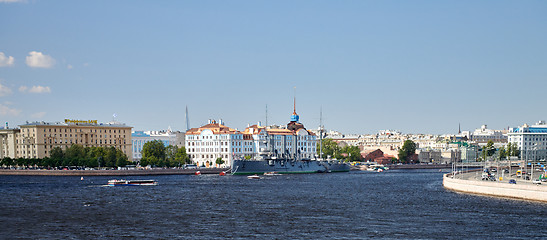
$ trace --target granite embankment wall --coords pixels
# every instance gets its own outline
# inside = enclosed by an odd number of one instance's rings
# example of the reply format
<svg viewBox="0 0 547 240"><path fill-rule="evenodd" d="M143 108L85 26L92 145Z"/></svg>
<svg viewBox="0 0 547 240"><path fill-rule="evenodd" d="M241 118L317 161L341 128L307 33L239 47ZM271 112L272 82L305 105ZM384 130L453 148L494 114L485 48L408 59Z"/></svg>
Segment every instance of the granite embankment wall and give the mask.
<svg viewBox="0 0 547 240"><path fill-rule="evenodd" d="M385 165L390 169L439 169L450 168L453 166L450 164L403 164L399 165L393 164L388 164L390 165Z"/></svg>
<svg viewBox="0 0 547 240"><path fill-rule="evenodd" d="M195 174L196 171L200 171L201 174L218 174L223 171L229 170L225 168L200 168L198 169L154 169L132 170L8 170L4 169L0 170L0 175L10 175L43 176L128 176L151 175L190 175Z"/></svg>
<svg viewBox="0 0 547 240"><path fill-rule="evenodd" d="M443 175L443 186L448 189L455 191L483 195L504 197L529 200L547 202L547 186L536 185L532 184L510 184L507 182L498 182L474 180L458 179L453 179L451 174L449 173Z"/></svg>

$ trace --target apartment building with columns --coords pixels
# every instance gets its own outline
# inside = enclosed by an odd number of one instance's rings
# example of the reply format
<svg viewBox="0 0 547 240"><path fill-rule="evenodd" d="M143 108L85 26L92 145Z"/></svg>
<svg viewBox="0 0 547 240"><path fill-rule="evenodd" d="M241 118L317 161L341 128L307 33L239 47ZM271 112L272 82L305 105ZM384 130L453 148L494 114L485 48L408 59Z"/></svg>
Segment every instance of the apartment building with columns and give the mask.
<svg viewBox="0 0 547 240"><path fill-rule="evenodd" d="M18 128L11 128L0 129L0 158L6 157L15 158L42 158L49 157L52 149L56 147L60 147L64 150L74 144L78 144L84 147L114 147L120 150L127 155L128 160L132 160L131 127L119 122L99 123L95 120L74 120L66 119L62 122L32 122L19 125Z"/></svg>

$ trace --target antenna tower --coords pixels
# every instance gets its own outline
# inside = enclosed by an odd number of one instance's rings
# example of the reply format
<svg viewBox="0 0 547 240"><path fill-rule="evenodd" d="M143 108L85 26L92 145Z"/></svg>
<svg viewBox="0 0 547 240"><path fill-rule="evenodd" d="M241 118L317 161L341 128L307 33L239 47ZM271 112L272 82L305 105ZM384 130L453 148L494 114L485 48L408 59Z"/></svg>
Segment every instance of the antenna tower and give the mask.
<svg viewBox="0 0 547 240"><path fill-rule="evenodd" d="M323 155L322 148L322 138L323 132L322 115L322 105L320 108L320 124L319 128L320 142L320 157L318 158L322 159L322 153Z"/></svg>
<svg viewBox="0 0 547 240"><path fill-rule="evenodd" d="M186 131L188 131L190 129L189 124L188 108L186 105L185 119L186 117Z"/></svg>
<svg viewBox="0 0 547 240"><path fill-rule="evenodd" d="M293 104L293 110L294 108L293 113L294 114L296 115L296 87L294 87L294 91Z"/></svg>

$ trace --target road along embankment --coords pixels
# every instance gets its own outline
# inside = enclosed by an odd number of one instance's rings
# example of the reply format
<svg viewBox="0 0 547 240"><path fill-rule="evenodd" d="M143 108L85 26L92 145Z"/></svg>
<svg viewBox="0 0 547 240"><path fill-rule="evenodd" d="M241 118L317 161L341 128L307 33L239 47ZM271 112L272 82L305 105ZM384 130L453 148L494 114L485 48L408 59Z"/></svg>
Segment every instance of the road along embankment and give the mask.
<svg viewBox="0 0 547 240"><path fill-rule="evenodd" d="M194 175L198 170L202 174L218 174L223 171L228 171L228 168L201 168L197 169L158 169L126 170L14 170L0 169L0 175L14 175L37 176L130 176L153 175Z"/></svg>
<svg viewBox="0 0 547 240"><path fill-rule="evenodd" d="M403 164L399 165L393 164L388 164L390 165L385 165L391 169L439 169L450 168L453 166L450 164Z"/></svg>
<svg viewBox="0 0 547 240"><path fill-rule="evenodd" d="M526 183L509 184L508 181L503 182L485 181L470 179L453 179L452 174L448 173L443 175L443 186L447 189L459 192L483 195L529 200L547 202L547 186L538 185Z"/></svg>

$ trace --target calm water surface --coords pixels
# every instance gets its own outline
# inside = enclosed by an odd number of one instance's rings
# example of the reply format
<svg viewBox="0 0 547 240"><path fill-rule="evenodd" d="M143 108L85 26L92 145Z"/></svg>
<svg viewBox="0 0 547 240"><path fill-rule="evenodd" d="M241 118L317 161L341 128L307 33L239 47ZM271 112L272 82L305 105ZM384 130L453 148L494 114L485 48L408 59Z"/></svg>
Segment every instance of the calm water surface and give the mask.
<svg viewBox="0 0 547 240"><path fill-rule="evenodd" d="M356 239L371 238L426 239L528 239L532 238L543 239L547 238L547 204L534 202L460 194L445 190L442 186L442 173L437 170L392 170L382 173L355 172L345 173L271 176L258 180L250 180L243 176L220 176L212 175L190 176L149 176L129 177L125 179L155 179L159 181L159 186L123 187L102 187L111 177L88 177L80 182L80 177L0 176L0 238L105 239L135 238L150 239L214 239L223 238L246 239Z"/></svg>

